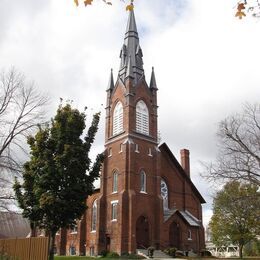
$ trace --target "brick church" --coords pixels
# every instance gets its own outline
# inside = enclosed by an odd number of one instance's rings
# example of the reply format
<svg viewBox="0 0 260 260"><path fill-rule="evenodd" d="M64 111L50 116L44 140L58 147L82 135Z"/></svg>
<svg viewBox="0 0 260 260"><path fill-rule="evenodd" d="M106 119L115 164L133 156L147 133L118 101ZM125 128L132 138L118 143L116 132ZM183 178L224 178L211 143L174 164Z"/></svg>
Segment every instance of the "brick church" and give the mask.
<svg viewBox="0 0 260 260"><path fill-rule="evenodd" d="M202 209L201 204L206 202L190 179L189 151L185 149L180 151L180 164L165 143L158 146L157 112L158 108L157 99L157 87L154 70L152 70L149 86L146 81L143 66L143 56L139 41L134 12L130 11L123 45L120 54L120 67L115 84L111 70L107 93L105 141L105 156L100 181L100 188L96 190L94 194L87 199L88 208L75 230L61 230L56 239L56 246L59 254L99 255L102 250L114 251L120 254L127 252L135 253L138 248L146 248L152 245L158 249L163 249L174 246L180 250L190 250L197 252L204 248L204 229L202 223Z"/></svg>

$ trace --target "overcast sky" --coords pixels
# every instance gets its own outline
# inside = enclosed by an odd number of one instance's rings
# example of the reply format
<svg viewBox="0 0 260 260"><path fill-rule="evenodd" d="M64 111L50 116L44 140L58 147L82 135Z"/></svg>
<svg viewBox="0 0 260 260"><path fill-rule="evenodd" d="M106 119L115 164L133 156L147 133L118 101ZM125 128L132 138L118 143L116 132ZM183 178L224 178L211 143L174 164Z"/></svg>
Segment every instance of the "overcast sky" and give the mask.
<svg viewBox="0 0 260 260"><path fill-rule="evenodd" d="M232 113L240 111L243 103L248 102L252 103L259 102L260 92L260 75L259 71L260 53L260 20L248 17L242 20L234 18L236 0L135 0L135 14L143 56L146 78L150 80L151 67L155 66L155 73L158 87L159 125L162 141L167 143L179 160L179 149L186 148L190 150L192 180L209 203L204 206L204 222L208 221L210 214L212 189L199 175L201 168L199 162L213 160L216 153L216 142L215 135L219 121ZM88 115L96 111L102 110L102 120L93 153L103 150L104 139L104 105L110 68L114 68L114 77L116 78L119 66L119 54L123 41L128 15L124 8L126 4L118 0L112 0L113 6L106 5L100 0L94 0L93 6L83 7L83 0L77 9L72 0L0 0L0 69L7 69L13 66L25 74L28 80L34 80L40 90L49 94L51 99L47 114L49 118L55 114L60 97L73 100L75 106L81 109L88 105Z"/></svg>

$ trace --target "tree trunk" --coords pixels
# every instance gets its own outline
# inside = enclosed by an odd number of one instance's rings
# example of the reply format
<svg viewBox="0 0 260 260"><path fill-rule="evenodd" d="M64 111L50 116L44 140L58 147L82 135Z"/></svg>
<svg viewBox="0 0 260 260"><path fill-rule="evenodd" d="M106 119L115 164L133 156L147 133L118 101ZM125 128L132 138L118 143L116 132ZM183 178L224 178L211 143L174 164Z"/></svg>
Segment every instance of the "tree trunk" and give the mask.
<svg viewBox="0 0 260 260"><path fill-rule="evenodd" d="M50 243L49 252L49 260L54 260L54 252L55 240L56 232L52 231L51 231L49 235L50 242L48 243Z"/></svg>
<svg viewBox="0 0 260 260"><path fill-rule="evenodd" d="M31 230L30 237L36 237L37 236L36 232L37 234L36 229L36 227L34 222L30 222L30 228Z"/></svg>
<svg viewBox="0 0 260 260"><path fill-rule="evenodd" d="M241 258L242 260L243 256L243 245L239 244L239 258Z"/></svg>

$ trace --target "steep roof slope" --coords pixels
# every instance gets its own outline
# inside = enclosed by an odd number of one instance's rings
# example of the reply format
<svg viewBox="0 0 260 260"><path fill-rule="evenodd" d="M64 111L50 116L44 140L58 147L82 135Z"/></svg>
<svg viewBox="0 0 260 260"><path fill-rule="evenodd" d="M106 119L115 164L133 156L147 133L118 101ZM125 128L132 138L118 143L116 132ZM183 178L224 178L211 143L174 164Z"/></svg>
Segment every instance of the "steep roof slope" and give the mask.
<svg viewBox="0 0 260 260"><path fill-rule="evenodd" d="M163 144L159 146L159 148L161 152L165 152L169 157L169 158L174 165L185 179L189 184L190 184L191 188L197 196L201 203L206 203L206 202L191 180L187 175L182 167L169 148L166 143L163 143Z"/></svg>

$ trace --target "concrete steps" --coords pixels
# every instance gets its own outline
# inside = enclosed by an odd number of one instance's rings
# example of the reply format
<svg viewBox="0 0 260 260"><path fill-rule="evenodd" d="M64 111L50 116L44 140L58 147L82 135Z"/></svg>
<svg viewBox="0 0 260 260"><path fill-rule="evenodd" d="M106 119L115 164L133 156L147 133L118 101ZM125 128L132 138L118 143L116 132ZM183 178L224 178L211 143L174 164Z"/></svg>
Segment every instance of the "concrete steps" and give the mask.
<svg viewBox="0 0 260 260"><path fill-rule="evenodd" d="M153 258L161 258L166 259L169 258L167 259L171 258L166 254L160 250L155 250L153 256ZM137 249L137 254L144 256L145 258L149 258L148 255L148 251L145 249Z"/></svg>

